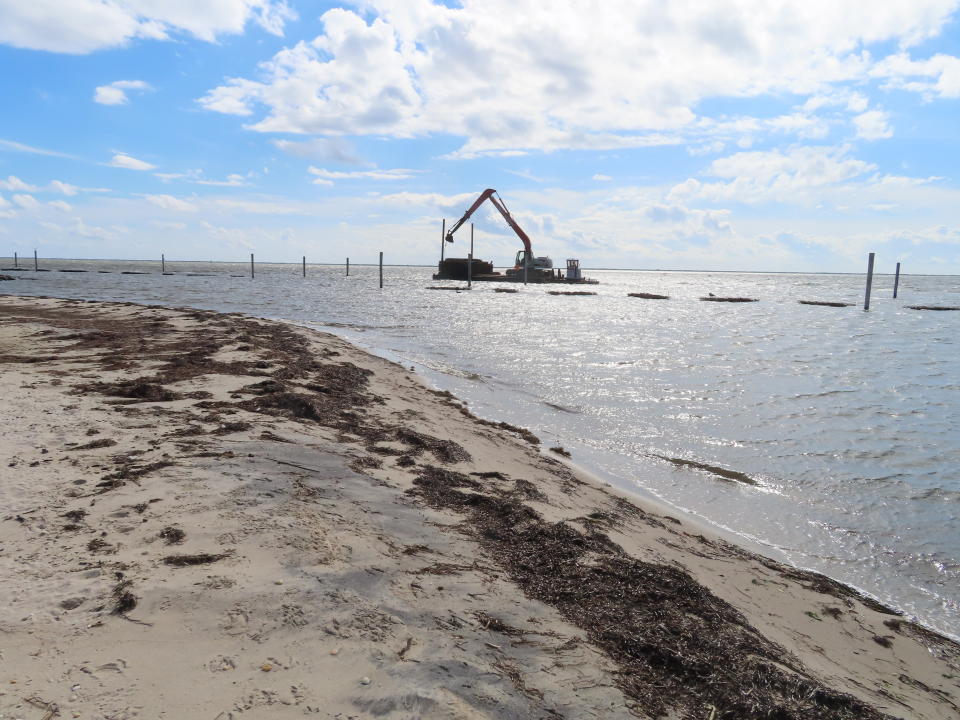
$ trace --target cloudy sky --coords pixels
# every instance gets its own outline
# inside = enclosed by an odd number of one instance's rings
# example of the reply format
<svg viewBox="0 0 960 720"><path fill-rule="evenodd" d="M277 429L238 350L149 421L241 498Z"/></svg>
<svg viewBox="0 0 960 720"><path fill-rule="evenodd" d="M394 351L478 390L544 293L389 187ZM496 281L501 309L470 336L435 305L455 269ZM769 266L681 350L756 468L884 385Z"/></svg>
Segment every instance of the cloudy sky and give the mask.
<svg viewBox="0 0 960 720"><path fill-rule="evenodd" d="M542 254L580 258L587 267L862 271L867 251L876 251L881 271L901 259L907 272L960 273L960 0L447 0L374 0L334 3L288 0L0 0L0 256L38 251L48 257L240 259L253 250L262 260L373 261L381 248L393 263L434 263L439 251L441 218L458 218L482 188L495 187ZM519 242L489 207L477 215L477 255L501 265L512 259Z"/></svg>

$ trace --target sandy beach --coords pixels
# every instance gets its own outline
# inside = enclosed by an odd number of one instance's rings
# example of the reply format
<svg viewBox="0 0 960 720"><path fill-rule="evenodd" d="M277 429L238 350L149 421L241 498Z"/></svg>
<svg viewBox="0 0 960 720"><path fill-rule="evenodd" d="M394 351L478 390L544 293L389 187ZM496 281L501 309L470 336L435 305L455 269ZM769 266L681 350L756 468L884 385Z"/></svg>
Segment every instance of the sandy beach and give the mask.
<svg viewBox="0 0 960 720"><path fill-rule="evenodd" d="M736 546L689 520L623 495L576 469L526 430L477 418L455 396L429 388L409 369L369 354L334 336L277 322L197 310L2 295L0 315L0 718L122 720L130 718L264 719L269 718L677 718L705 720L843 718L955 718L960 716L960 647L824 576L793 569Z"/></svg>

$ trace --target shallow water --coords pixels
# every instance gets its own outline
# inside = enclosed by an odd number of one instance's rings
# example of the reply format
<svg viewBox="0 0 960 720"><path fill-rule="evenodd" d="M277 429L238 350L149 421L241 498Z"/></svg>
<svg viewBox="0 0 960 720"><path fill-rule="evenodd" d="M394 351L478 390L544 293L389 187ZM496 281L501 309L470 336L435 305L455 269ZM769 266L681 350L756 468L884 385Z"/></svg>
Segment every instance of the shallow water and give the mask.
<svg viewBox="0 0 960 720"><path fill-rule="evenodd" d="M572 450L575 460L624 488L651 495L764 547L767 553L847 582L947 633L960 637L960 363L957 345L960 313L909 310L906 305L960 305L960 277L902 276L899 300L891 299L891 276L875 277L872 310L862 312L863 276L845 275L588 271L602 281L593 297L550 296L542 286L520 286L518 294L493 293L498 284L476 284L470 293L430 291L429 268L385 267L385 288L377 289L377 268L352 266L349 279L341 267L310 266L305 280L298 265L258 265L254 281L244 264L167 263L178 275L161 276L158 264L93 261L45 261L43 267L103 269L114 273L18 273L23 280L0 284L0 292L185 305L285 319L331 331L417 368L438 386L452 390L479 414L532 427L546 442ZM758 483L754 487L662 460L657 456L695 461L744 473ZM758 297L760 302L738 304L699 302L706 295ZM846 301L858 306L841 308L799 305L798 300ZM671 295L662 301L626 297L629 291ZM150 275L120 275L121 270L151 271ZM187 277L184 273L215 273L214 277Z"/></svg>

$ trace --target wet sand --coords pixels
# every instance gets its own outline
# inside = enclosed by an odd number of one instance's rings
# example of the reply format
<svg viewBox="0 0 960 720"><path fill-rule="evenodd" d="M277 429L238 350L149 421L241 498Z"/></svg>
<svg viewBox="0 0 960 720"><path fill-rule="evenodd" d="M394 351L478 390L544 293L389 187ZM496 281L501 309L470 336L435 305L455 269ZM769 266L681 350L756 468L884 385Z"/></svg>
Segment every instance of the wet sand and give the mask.
<svg viewBox="0 0 960 720"><path fill-rule="evenodd" d="M960 647L824 576L798 571L732 545L691 522L618 493L570 467L526 430L475 418L454 396L425 387L413 373L325 333L234 315L133 305L2 296L0 305L0 717L47 718L619 718L955 718L960 712Z"/></svg>

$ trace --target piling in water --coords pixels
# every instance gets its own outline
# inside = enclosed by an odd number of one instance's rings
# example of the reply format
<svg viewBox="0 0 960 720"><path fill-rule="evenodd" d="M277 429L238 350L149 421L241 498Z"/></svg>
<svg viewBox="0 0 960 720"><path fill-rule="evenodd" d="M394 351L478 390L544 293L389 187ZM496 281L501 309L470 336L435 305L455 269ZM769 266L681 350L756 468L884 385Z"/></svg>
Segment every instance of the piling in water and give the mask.
<svg viewBox="0 0 960 720"><path fill-rule="evenodd" d="M868 256L868 265L866 283L864 306L865 311L869 311L872 285L875 254L871 252Z"/></svg>
<svg viewBox="0 0 960 720"><path fill-rule="evenodd" d="M893 293L893 298L897 298L900 273L901 263L897 261L896 266L895 275L895 279Z"/></svg>

